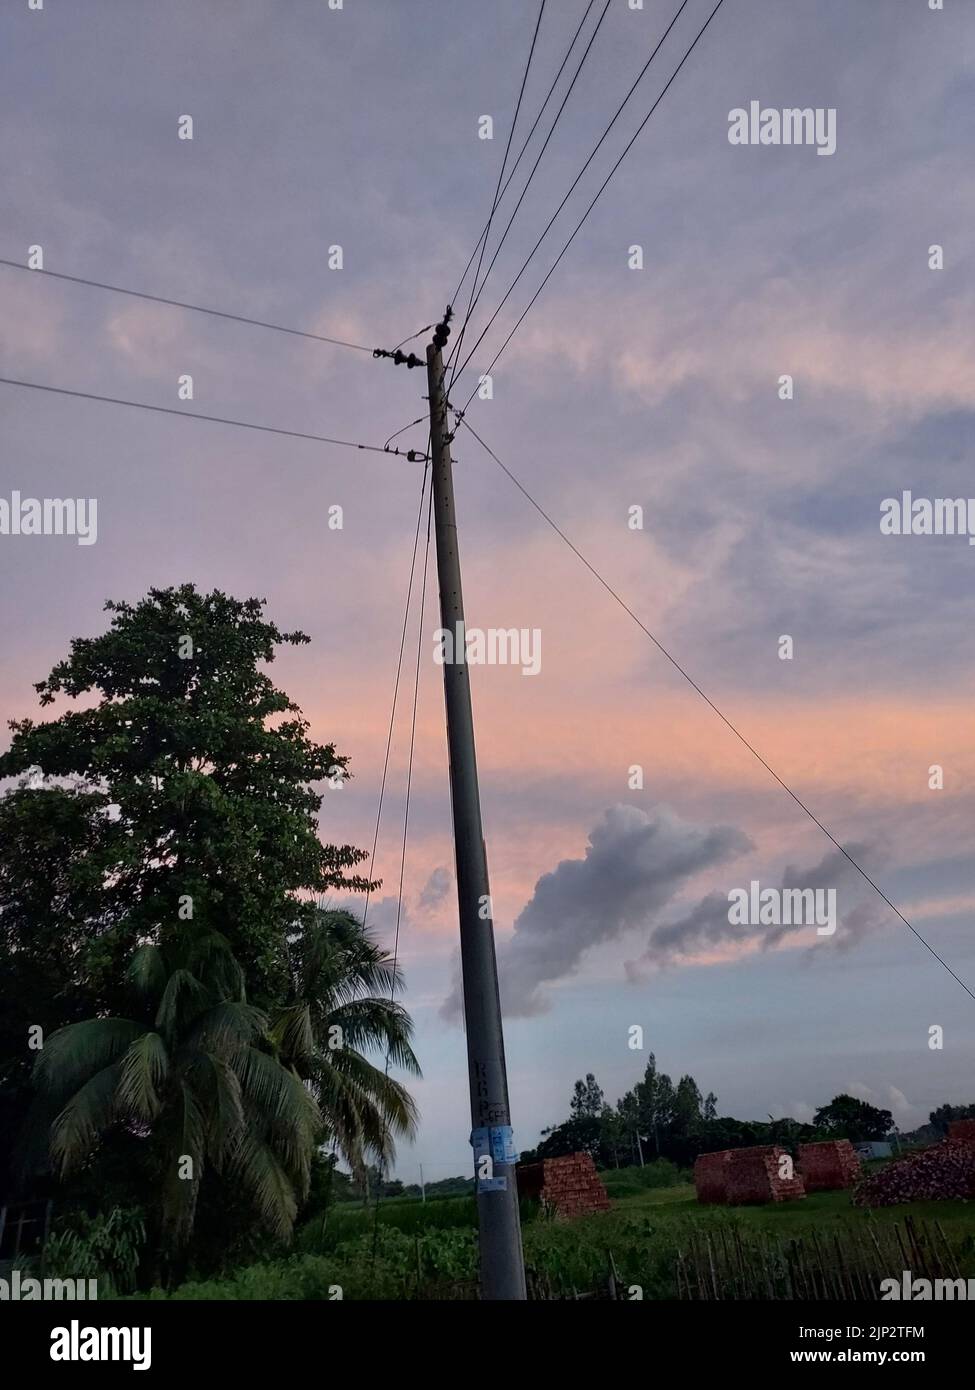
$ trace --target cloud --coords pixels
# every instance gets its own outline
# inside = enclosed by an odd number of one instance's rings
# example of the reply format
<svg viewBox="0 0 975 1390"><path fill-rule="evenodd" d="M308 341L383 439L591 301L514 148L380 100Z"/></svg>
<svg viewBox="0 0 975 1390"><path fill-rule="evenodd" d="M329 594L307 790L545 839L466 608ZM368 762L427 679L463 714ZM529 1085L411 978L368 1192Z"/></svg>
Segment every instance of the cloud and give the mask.
<svg viewBox="0 0 975 1390"><path fill-rule="evenodd" d="M803 1124L808 1124L812 1123L815 1111L813 1106L804 1101L792 1101L786 1105L778 1104L773 1104L770 1108L769 1112L773 1119L792 1119Z"/></svg>
<svg viewBox="0 0 975 1390"><path fill-rule="evenodd" d="M694 874L752 848L745 834L732 826L699 827L689 824L661 806L649 814L634 806L618 805L608 809L589 835L589 844L582 859L567 859L537 881L531 898L515 921L513 935L499 947L502 1000L508 1015L529 1016L544 1012L548 1005L540 987L572 975L590 947L616 939L632 928L646 926ZM445 1004L444 1014L457 1016L456 992Z"/></svg>
<svg viewBox="0 0 975 1390"><path fill-rule="evenodd" d="M864 1102L880 1108L890 1109L897 1127L902 1130L914 1128L927 1117L921 1109L908 1101L903 1091L891 1084L881 1087L879 1092L862 1082L851 1082L846 1089L847 1093Z"/></svg>
<svg viewBox="0 0 975 1390"><path fill-rule="evenodd" d="M453 880L450 871L443 865L433 870L424 886L420 892L417 904L417 911L433 912L445 899L451 887Z"/></svg>
<svg viewBox="0 0 975 1390"><path fill-rule="evenodd" d="M764 949L772 948L794 933L809 930L805 926L793 924L758 928L751 923L729 922L729 901L727 892L712 892L700 900L692 910L676 921L660 925L652 931L644 954L638 961L626 963L630 979L640 979L641 966L661 967L697 956L717 946L758 941ZM782 889L835 889L837 893L837 928L834 936L818 938L817 943L828 940L841 950L849 950L883 922L885 909L840 850L831 850L815 865L804 870L787 865L778 886ZM869 846L851 845L849 851L853 858L860 860L871 851ZM748 887L737 883L733 887Z"/></svg>

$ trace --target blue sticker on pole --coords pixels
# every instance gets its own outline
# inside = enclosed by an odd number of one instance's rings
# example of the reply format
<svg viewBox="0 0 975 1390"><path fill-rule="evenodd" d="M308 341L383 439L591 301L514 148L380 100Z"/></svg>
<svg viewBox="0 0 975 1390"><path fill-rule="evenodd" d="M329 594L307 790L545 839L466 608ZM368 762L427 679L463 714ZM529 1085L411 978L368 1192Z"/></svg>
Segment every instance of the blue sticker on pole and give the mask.
<svg viewBox="0 0 975 1390"><path fill-rule="evenodd" d="M478 1192L507 1191L508 1181L506 1176L494 1176L495 1165L513 1165L517 1160L518 1156L514 1148L513 1131L510 1126L480 1127L471 1131L470 1142L474 1151L476 1187Z"/></svg>
<svg viewBox="0 0 975 1390"><path fill-rule="evenodd" d="M491 1154L493 1162L500 1165L513 1165L517 1163L519 1156L515 1148L512 1126L499 1126L490 1128L489 1134Z"/></svg>

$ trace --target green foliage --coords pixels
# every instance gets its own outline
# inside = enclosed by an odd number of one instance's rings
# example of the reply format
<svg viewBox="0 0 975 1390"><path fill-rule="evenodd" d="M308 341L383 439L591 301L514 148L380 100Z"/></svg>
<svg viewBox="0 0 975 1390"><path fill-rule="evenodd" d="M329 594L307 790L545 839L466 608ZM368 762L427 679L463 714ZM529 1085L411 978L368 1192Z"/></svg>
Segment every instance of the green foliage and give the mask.
<svg viewBox="0 0 975 1390"><path fill-rule="evenodd" d="M103 1134L121 1123L146 1133L147 1167L156 1179L159 1239L169 1252L186 1243L192 1229L201 1180L210 1167L247 1193L259 1218L278 1236L289 1235L299 1197L307 1190L309 1162L320 1123L315 1102L294 1073L261 1048L267 1019L244 1001L243 977L225 942L212 932L184 929L183 939L166 947L144 946L134 955L130 974L141 1017L99 1018L70 1025L52 1035L38 1056L34 1071L40 1109L53 1117L50 1129L50 1153L62 1174L70 1172L91 1156Z"/></svg>
<svg viewBox="0 0 975 1390"><path fill-rule="evenodd" d="M348 760L331 745L315 745L296 705L258 667L274 660L276 647L307 642L303 633L284 633L263 618L262 603L184 587L152 591L139 604L108 603L112 625L102 636L74 640L70 655L36 686L43 707L63 696L86 703L47 722L14 721L12 747L0 757L0 777L16 777L38 767L47 781L40 787L21 786L0 801L0 903L4 954L25 950L23 965L102 1004L112 1005L126 963L141 940L165 941L190 897L194 921L221 933L246 972L255 1003L267 1004L287 981L286 938L295 920L297 890L325 891L342 885L364 889L364 879L345 873L363 860L364 851L321 844L315 819L323 801L312 784L347 774Z"/></svg>
<svg viewBox="0 0 975 1390"><path fill-rule="evenodd" d="M11 746L0 758L0 778L21 778L0 800L0 1192L13 1187L8 1136L20 1135L20 1172L28 1193L53 1194L59 1214L135 1205L145 1209L151 1251L185 1251L178 1265L211 1268L246 1253L262 1225L271 1240L286 1240L310 1181L317 1142L329 1142L353 1167L393 1157L393 1135L413 1133L416 1115L409 1093L377 1060L420 1074L411 1046L412 1021L393 996L400 985L387 956L348 913L319 911L311 896L340 888L375 888L355 872L365 852L319 840L320 784L349 777L347 757L310 739L308 722L264 670L280 646L307 643L304 634L283 632L264 618L263 603L184 587L153 590L138 604L110 603L108 631L72 642L69 656L36 686L42 708L59 706L55 718L14 722ZM42 1050L26 1048L30 1024L42 1028Z"/></svg>
<svg viewBox="0 0 975 1390"><path fill-rule="evenodd" d="M975 1119L975 1103L966 1105L957 1105L943 1104L929 1114L929 1123L938 1135L946 1136L951 1122L959 1120Z"/></svg>
<svg viewBox="0 0 975 1390"><path fill-rule="evenodd" d="M371 1233L378 1219L379 1229L392 1228L411 1235L424 1233L433 1230L472 1229L477 1225L475 1198L462 1196L422 1202L414 1199L386 1200L370 1207L345 1205L330 1210L323 1216L312 1217L297 1234L296 1243L298 1249L320 1253L334 1249L346 1241Z"/></svg>
<svg viewBox="0 0 975 1390"><path fill-rule="evenodd" d="M672 1188L687 1182L687 1175L668 1159L654 1160L642 1167L635 1166L619 1169L609 1169L601 1172L600 1177L610 1198L638 1195L647 1190L662 1188Z"/></svg>
<svg viewBox="0 0 975 1390"><path fill-rule="evenodd" d="M58 1221L44 1249L44 1276L53 1278L98 1279L100 1298L110 1298L131 1291L135 1286L140 1259L146 1236L143 1215L138 1209L116 1209L90 1216L83 1211L76 1211Z"/></svg>
<svg viewBox="0 0 975 1390"><path fill-rule="evenodd" d="M893 1116L889 1110L880 1109L846 1094L837 1095L828 1105L819 1108L814 1117L814 1124L822 1129L828 1137L846 1138L853 1142L884 1140L893 1128Z"/></svg>
<svg viewBox="0 0 975 1390"><path fill-rule="evenodd" d="M414 1136L417 1110L404 1085L388 1075L388 1068L374 1065L363 1054L370 1049L415 1077L421 1072L411 1046L412 1022L402 1004L392 997L402 986L402 976L385 951L349 912L315 910L294 935L289 950L290 987L285 1005L274 1016L270 1035L282 1060L304 1080L315 1097L324 1121L326 1142L333 1144L361 1180L370 1156L386 1168L395 1158L394 1135Z"/></svg>

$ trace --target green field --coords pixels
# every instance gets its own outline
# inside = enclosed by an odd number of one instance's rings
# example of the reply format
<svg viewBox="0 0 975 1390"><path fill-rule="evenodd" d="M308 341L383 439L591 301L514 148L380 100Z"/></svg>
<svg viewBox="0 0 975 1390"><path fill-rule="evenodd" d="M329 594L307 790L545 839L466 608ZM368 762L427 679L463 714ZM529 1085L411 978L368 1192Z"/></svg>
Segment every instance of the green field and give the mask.
<svg viewBox="0 0 975 1390"><path fill-rule="evenodd" d="M556 1222L532 1205L522 1207L526 1266L556 1295L604 1288L611 1261L623 1290L638 1286L644 1299L678 1297L677 1262L709 1237L715 1249L735 1247L762 1262L770 1251L825 1249L832 1260L852 1265L862 1256L877 1254L879 1271L896 1277L910 1260L899 1252L907 1217L921 1224L952 1264L945 1268L975 1278L975 1204L958 1201L926 1202L866 1211L852 1206L847 1192L817 1193L798 1201L738 1208L701 1207L689 1182L650 1187L654 1175L625 1170L602 1175L610 1192L623 1190L610 1211L568 1222ZM184 1285L168 1297L206 1299L329 1298L339 1286L345 1299L469 1296L476 1277L476 1240L473 1198L455 1197L424 1203L412 1199L383 1202L377 1209L350 1205L332 1209L324 1225L317 1219L302 1228L293 1254L244 1269L231 1279Z"/></svg>

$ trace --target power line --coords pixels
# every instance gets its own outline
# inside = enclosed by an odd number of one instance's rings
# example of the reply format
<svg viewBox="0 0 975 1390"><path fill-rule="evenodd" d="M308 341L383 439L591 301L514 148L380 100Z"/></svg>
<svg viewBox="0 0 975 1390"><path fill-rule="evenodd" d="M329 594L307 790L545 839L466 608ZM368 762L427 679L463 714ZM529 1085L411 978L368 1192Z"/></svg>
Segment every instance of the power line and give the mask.
<svg viewBox="0 0 975 1390"><path fill-rule="evenodd" d="M774 770L764 758L708 696L705 692L597 570L460 413L455 412L460 420L537 512L571 550L598 582L650 640L659 651L733 734L827 838L929 952L975 1002L975 993L955 972L896 906L874 880L840 843L826 826Z"/></svg>
<svg viewBox="0 0 975 1390"><path fill-rule="evenodd" d="M0 377L0 383L23 388L165 414L181 418L195 419L310 441L336 445L370 452L400 454L400 450L388 450L381 447L264 425L141 402L137 402L49 385Z"/></svg>
<svg viewBox="0 0 975 1390"><path fill-rule="evenodd" d="M394 353L399 351L406 343L410 342L426 333L434 328L435 324L428 324L415 333L411 335L398 344L393 350Z"/></svg>
<svg viewBox="0 0 975 1390"><path fill-rule="evenodd" d="M507 336L488 368L490 373L515 333L542 292L592 211L596 203L625 157L646 125L722 4L724 0L718 0L714 8L655 101L644 119L613 166L552 266L518 320ZM470 404L477 392L476 387L464 407ZM470 354L464 365L470 360Z"/></svg>
<svg viewBox="0 0 975 1390"><path fill-rule="evenodd" d="M391 435L383 447L383 452L393 452L389 447L393 440L403 433L415 426L426 422L426 417L419 417L400 428ZM427 455L429 454L429 450L427 450Z"/></svg>
<svg viewBox="0 0 975 1390"><path fill-rule="evenodd" d="M629 90L626 96L546 226L541 235L468 355L457 374L460 377L518 283L562 210L617 121L689 1L681 0L681 4ZM719 0L717 5L682 61L681 66L710 22L723 0Z"/></svg>
<svg viewBox="0 0 975 1390"><path fill-rule="evenodd" d="M73 283L104 290L148 301L263 328L353 350L372 353L375 349L363 345L248 317L195 304L50 270L29 267L8 259L0 258L0 265L38 275L42 275Z"/></svg>
<svg viewBox="0 0 975 1390"><path fill-rule="evenodd" d="M536 116L532 126L519 154L514 162L502 189L498 204L502 200L532 139L567 63L595 1L588 0L587 7L548 92ZM464 282L477 254L482 240L486 237L490 225L490 221L483 228L453 295L448 302L453 303L457 300Z"/></svg>
<svg viewBox="0 0 975 1390"><path fill-rule="evenodd" d="M420 594L415 672L402 841L390 986L390 1006L394 1002L397 974L411 798L412 776L414 757L425 603L430 546L433 492L431 487L427 513L427 531ZM382 1176L385 1165L385 1151L389 1135L388 1106L384 1118L384 1128L379 1157L380 1167L380 1188L377 1198L374 1221L372 1258L375 1263L378 1237L379 1207L383 1196ZM388 1083L391 1058L391 1046L387 1043L383 1078ZM423 496L421 491L420 514L422 518ZM414 565L417 551L414 547ZM407 598L407 616L410 608ZM424 484L427 470L424 470Z"/></svg>
<svg viewBox="0 0 975 1390"><path fill-rule="evenodd" d="M554 133L563 112L613 0L605 0L605 4L559 108L514 209L497 246L468 312L468 319L476 308L508 234L521 207L536 172ZM462 339L461 337L452 356L458 358ZM456 366L451 378L450 387L458 374Z"/></svg>
<svg viewBox="0 0 975 1390"><path fill-rule="evenodd" d="M399 686L406 640L418 549L429 466L425 466L421 483L421 491L410 568L408 589L396 668L392 702L383 767L374 837L370 861L369 884L373 878L387 778ZM367 887L362 924L364 929L367 920L371 889Z"/></svg>
<svg viewBox="0 0 975 1390"><path fill-rule="evenodd" d="M540 6L513 118L507 141L490 214L480 248L480 253L471 288L471 300L457 340L456 351L458 358L475 300L478 279L486 250L495 213L500 199L502 183L521 107L527 81L547 0L541 0Z"/></svg>

